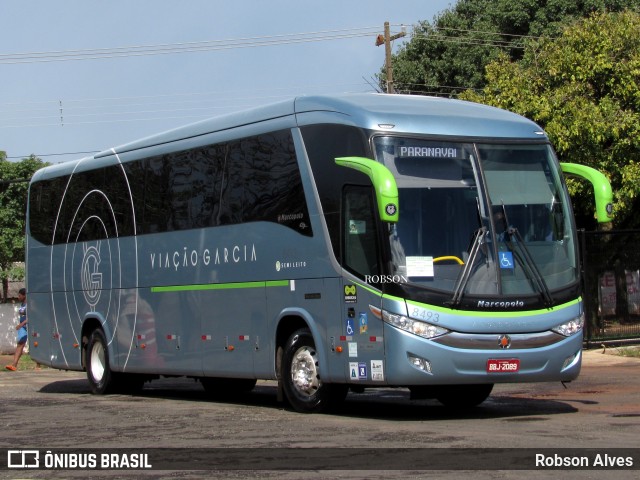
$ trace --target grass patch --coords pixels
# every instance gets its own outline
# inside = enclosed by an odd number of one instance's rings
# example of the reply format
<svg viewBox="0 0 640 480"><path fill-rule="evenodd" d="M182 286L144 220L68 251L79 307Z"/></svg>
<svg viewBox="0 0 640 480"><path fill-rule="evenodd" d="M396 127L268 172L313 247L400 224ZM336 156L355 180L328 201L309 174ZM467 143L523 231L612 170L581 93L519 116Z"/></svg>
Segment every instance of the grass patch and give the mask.
<svg viewBox="0 0 640 480"><path fill-rule="evenodd" d="M41 366L35 362L35 361L31 359L30 355L26 354L23 354L20 359L19 363L18 364L18 370L33 370Z"/></svg>
<svg viewBox="0 0 640 480"><path fill-rule="evenodd" d="M17 367L18 371L35 370L39 365L33 360L31 358L28 354L23 354L20 359ZM9 356L11 357L7 356L7 361L1 364L1 367L4 371L4 365L13 363L13 355Z"/></svg>
<svg viewBox="0 0 640 480"><path fill-rule="evenodd" d="M618 355L626 357L640 358L640 347L633 346L631 347L620 347L616 349Z"/></svg>

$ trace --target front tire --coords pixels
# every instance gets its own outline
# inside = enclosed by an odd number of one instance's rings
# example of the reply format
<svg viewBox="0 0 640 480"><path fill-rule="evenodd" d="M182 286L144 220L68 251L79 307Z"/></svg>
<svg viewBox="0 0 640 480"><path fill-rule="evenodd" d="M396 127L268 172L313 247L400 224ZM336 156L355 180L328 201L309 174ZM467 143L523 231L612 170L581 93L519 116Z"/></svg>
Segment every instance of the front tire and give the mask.
<svg viewBox="0 0 640 480"><path fill-rule="evenodd" d="M282 364L282 382L285 396L293 409L302 413L314 413L323 411L343 400L348 390L345 385L335 385L324 383L321 377L321 367L311 332L307 328L299 330L292 334L285 345Z"/></svg>

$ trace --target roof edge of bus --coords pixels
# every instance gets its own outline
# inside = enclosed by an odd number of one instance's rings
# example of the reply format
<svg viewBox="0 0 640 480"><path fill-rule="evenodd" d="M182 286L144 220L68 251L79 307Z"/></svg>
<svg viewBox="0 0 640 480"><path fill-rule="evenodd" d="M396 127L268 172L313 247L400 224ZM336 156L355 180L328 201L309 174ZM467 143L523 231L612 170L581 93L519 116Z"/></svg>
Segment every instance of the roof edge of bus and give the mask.
<svg viewBox="0 0 640 480"><path fill-rule="evenodd" d="M352 121L360 127L391 132L408 132L438 136L508 139L534 139L547 140L546 134L542 128L531 120L515 112L488 105L462 100L432 96L378 93L357 93L326 96L304 96L296 98L296 114L316 112L338 112L352 117ZM509 127L502 130L496 126ZM385 124L379 124L382 119ZM475 132L475 136L468 133Z"/></svg>
<svg viewBox="0 0 640 480"><path fill-rule="evenodd" d="M58 163L51 164L34 172L30 180L30 183L34 183L40 180L57 176L61 173L66 174L73 170L80 163L94 159L94 156L85 156L85 157Z"/></svg>
<svg viewBox="0 0 640 480"><path fill-rule="evenodd" d="M173 142L294 115L315 112L331 112L344 114L350 116L358 112L353 120L363 126L377 129L377 125L369 124L372 117L378 114L386 114L389 120L410 124L410 118L414 116L421 117L428 116L436 123L441 123L443 113L440 107L447 105L445 116L450 116L448 124L476 117L476 124L486 119L518 125L515 132L503 136L508 137L530 138L546 136L543 130L534 122L516 113L495 107L461 100L430 96L375 93L346 93L330 95L299 95L279 102L247 109L210 118L129 142L97 153L93 158L100 158ZM496 132L480 132L480 137L487 134Z"/></svg>
<svg viewBox="0 0 640 480"><path fill-rule="evenodd" d="M255 123L288 116L295 114L295 98L282 101L209 118L145 137L119 146L96 153L95 158L105 157L117 153L118 154L185 139L192 138Z"/></svg>

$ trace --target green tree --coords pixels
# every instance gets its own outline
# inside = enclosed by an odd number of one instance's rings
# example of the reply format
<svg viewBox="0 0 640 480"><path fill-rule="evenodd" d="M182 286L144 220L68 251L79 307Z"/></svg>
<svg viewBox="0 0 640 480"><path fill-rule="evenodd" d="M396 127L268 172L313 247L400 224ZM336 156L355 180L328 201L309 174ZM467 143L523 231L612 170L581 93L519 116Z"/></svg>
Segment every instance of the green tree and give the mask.
<svg viewBox="0 0 640 480"><path fill-rule="evenodd" d="M42 161L33 155L18 162L7 161L5 152L0 152L0 278L2 282L2 299L6 302L9 280L20 280L24 278L24 268L16 265L16 262L23 262L25 255L25 229L28 182L34 172L45 165Z"/></svg>
<svg viewBox="0 0 640 480"><path fill-rule="evenodd" d="M622 228L640 228L640 219L635 213L640 206L640 14L628 11L623 13L595 14L566 28L560 37L528 43L522 61L513 62L505 55L487 66L487 85L481 93L468 91L461 97L514 111L534 120L544 128L555 146L561 161L580 163L591 166L607 174L613 187L615 199L616 226ZM581 182L569 182L575 203L579 208L576 213L586 216L592 208L590 187Z"/></svg>
<svg viewBox="0 0 640 480"><path fill-rule="evenodd" d="M455 95L465 89L480 89L485 86L484 70L487 64L497 59L500 54L506 54L511 61L522 58L526 41L530 36L557 36L564 25L595 12L614 12L629 8L640 8L640 0L459 0L455 5L436 16L433 22L421 21L413 30L411 40L403 45L393 57L394 85L398 92L422 94ZM386 87L386 75L383 67L377 77L383 91Z"/></svg>

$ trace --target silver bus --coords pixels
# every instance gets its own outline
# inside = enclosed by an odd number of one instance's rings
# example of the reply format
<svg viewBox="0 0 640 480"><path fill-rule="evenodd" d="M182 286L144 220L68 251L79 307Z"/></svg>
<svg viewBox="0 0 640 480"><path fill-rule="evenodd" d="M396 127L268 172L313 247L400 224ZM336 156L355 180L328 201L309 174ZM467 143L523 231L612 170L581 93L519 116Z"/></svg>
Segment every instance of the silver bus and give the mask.
<svg viewBox="0 0 640 480"><path fill-rule="evenodd" d="M59 369L85 371L95 394L140 389L145 382L163 376L196 377L207 391L220 395L253 389L258 379L277 380L278 396L299 412L318 412L344 399L347 392L379 387L408 387L413 398L435 398L447 406L465 408L484 402L496 383L570 381L579 376L584 318L575 227L563 173L588 177L595 186L598 219L607 222L612 209L609 183L599 172L573 164L560 165L545 133L534 122L500 109L449 99L396 95L360 94L336 96L308 96L196 123L74 161L46 167L33 176L29 192L26 258L31 354L37 362Z"/></svg>

